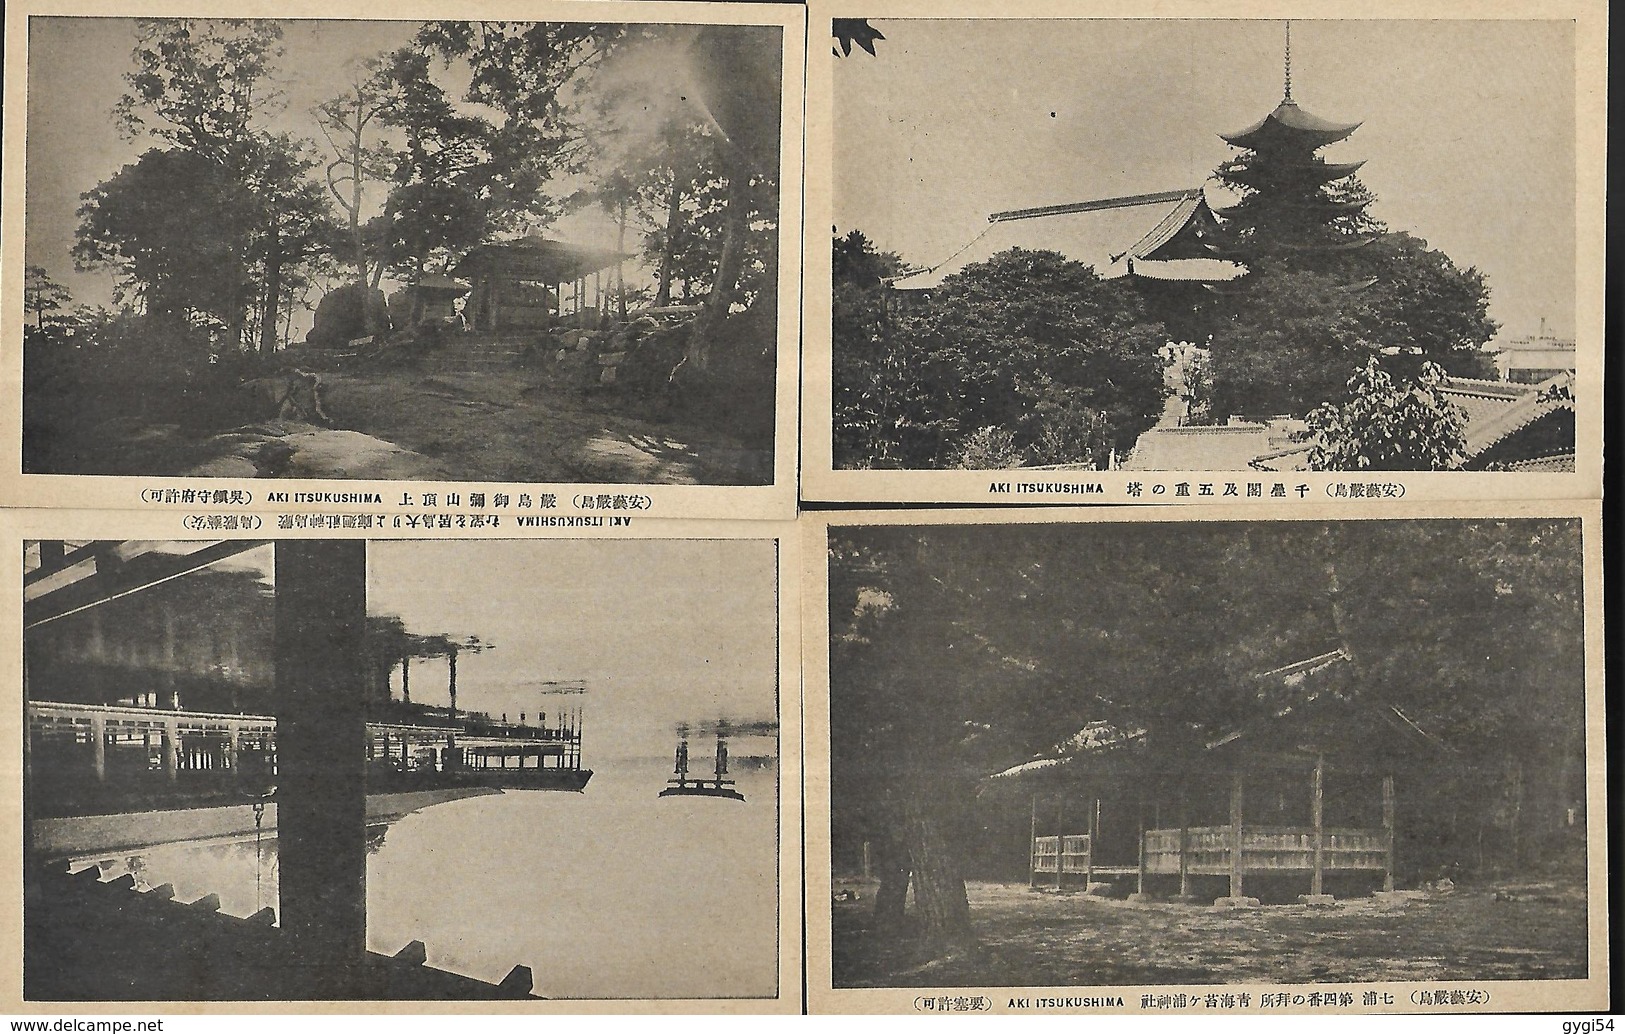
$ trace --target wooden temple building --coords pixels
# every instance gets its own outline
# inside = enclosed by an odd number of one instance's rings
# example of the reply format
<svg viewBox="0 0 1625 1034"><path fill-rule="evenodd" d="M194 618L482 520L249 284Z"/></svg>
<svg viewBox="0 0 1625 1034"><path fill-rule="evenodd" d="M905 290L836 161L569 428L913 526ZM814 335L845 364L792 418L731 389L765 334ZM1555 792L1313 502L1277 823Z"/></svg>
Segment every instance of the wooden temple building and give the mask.
<svg viewBox="0 0 1625 1034"><path fill-rule="evenodd" d="M1334 669L1348 662L1340 650L1266 673L1259 678L1303 690L1297 701L1256 722L1190 744L1158 746L1144 730L1123 730L1102 722L1088 726L1054 753L991 776L990 786L1016 786L1030 797L1030 885L1101 891L1127 882L1137 895L1241 907L1267 900L1330 904L1334 895L1393 890L1407 813L1401 810L1401 777L1437 763L1448 749L1392 706L1364 703L1336 692Z"/></svg>
<svg viewBox="0 0 1625 1034"><path fill-rule="evenodd" d="M587 247L534 235L513 241L485 243L466 254L451 273L471 284L464 313L471 330L492 332L540 330L564 323L586 328L596 326L605 313L606 299L613 298L618 277L612 275L606 284L604 272L635 256L610 250Z"/></svg>

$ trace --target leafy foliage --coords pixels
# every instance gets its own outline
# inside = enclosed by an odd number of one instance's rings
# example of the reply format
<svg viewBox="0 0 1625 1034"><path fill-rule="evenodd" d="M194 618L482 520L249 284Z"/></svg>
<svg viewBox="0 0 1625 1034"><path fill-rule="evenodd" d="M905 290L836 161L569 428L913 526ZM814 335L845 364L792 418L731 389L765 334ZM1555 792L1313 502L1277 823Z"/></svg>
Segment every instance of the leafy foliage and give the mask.
<svg viewBox="0 0 1625 1034"><path fill-rule="evenodd" d="M1427 241L1403 232L1389 232L1356 255L1356 270L1376 280L1358 298L1368 310L1367 331L1372 340L1401 352L1401 361L1395 368L1402 376L1413 377L1423 363L1435 363L1450 375L1465 377L1494 377L1494 363L1482 349L1499 327L1488 315L1489 284L1476 268L1459 269L1445 253L1429 248Z"/></svg>
<svg viewBox="0 0 1625 1034"><path fill-rule="evenodd" d="M214 160L189 150L151 150L85 195L73 255L80 269L112 267L122 275L126 295L144 300L147 311L162 321L175 322L201 312L228 323L243 312L254 287L249 279L249 251L254 228L250 215L255 205L247 189Z"/></svg>
<svg viewBox="0 0 1625 1034"><path fill-rule="evenodd" d="M1359 296L1336 276L1304 270L1246 277L1227 300L1229 310L1215 326L1211 343L1211 411L1218 420L1233 414L1256 416L1304 413L1322 401L1340 397L1348 380L1381 346L1368 336L1369 313Z"/></svg>
<svg viewBox="0 0 1625 1034"><path fill-rule="evenodd" d="M886 38L879 30L870 25L868 19L850 18L834 18L832 22L832 35L839 49L832 51L838 56L850 56L854 45L867 52L872 56L876 55L875 43Z"/></svg>
<svg viewBox="0 0 1625 1034"><path fill-rule="evenodd" d="M980 428L1002 428L1014 434L1014 445L1032 461L1104 464L1113 447L1123 452L1155 419L1163 398L1161 347L1166 336L1133 288L1100 279L1090 268L1053 252L1013 249L947 277L922 312L890 321L875 321L872 292L858 286L873 261L848 240L836 262L849 271L846 292L837 287L835 391L838 445L854 446L838 463L856 459L914 467L939 467L952 462L964 443L961 435Z"/></svg>
<svg viewBox="0 0 1625 1034"><path fill-rule="evenodd" d="M1349 400L1342 404L1323 403L1307 416L1308 433L1313 444L1309 460L1310 469L1340 471L1367 470L1445 470L1457 467L1465 455L1465 413L1440 392L1446 376L1439 367L1425 362L1416 381L1398 385L1373 357L1349 383Z"/></svg>

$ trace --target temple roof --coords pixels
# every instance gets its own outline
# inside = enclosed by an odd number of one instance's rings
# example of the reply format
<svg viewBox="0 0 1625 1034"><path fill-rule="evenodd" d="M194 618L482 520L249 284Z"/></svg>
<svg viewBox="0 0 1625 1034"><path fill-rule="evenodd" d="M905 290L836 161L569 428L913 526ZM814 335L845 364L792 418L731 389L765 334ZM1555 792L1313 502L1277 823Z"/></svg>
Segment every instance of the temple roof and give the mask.
<svg viewBox="0 0 1625 1034"><path fill-rule="evenodd" d="M1545 418L1561 411L1574 412L1573 392L1574 376L1572 372L1565 372L1537 384L1516 384L1449 378L1441 392L1463 408L1468 416L1465 438L1466 463L1470 465L1474 459Z"/></svg>
<svg viewBox="0 0 1625 1034"><path fill-rule="evenodd" d="M1328 183L1353 175L1366 163L1364 159L1356 161L1339 163L1316 161L1300 163L1296 168L1307 176L1311 175L1322 183ZM1229 180L1249 186L1257 186L1253 181L1260 177L1250 168L1240 166L1239 161L1226 164L1222 171L1224 176Z"/></svg>
<svg viewBox="0 0 1625 1034"><path fill-rule="evenodd" d="M481 244L467 253L452 272L458 277L474 277L499 270L509 276L555 284L574 280L584 275L613 266L617 261L636 257L608 249L588 247L535 235L512 241Z"/></svg>
<svg viewBox="0 0 1625 1034"><path fill-rule="evenodd" d="M1252 149L1277 141L1298 141L1316 148L1347 138L1362 122L1340 123L1321 118L1303 110L1290 98L1283 100L1274 110L1247 128L1228 134L1220 134L1222 139L1234 146Z"/></svg>
<svg viewBox="0 0 1625 1034"><path fill-rule="evenodd" d="M994 213L987 226L951 255L933 265L889 280L891 286L900 290L926 290L938 287L947 276L1012 248L1053 251L1090 266L1105 280L1132 274L1153 279L1200 281L1231 280L1243 274L1242 266L1213 257L1208 242L1217 225L1200 188L1186 190L1064 204Z"/></svg>
<svg viewBox="0 0 1625 1034"><path fill-rule="evenodd" d="M1303 751L1303 736L1319 732L1342 742L1379 741L1390 751L1413 750L1419 747L1450 750L1442 741L1419 726L1398 707L1380 701L1360 699L1343 693L1343 684L1351 662L1347 650L1341 647L1253 676L1260 683L1279 687L1293 698L1268 713L1200 741L1203 753L1227 753L1237 745L1253 746L1262 738ZM992 774L989 779L1017 779L1093 761L1113 761L1145 753L1149 747L1147 730L1096 720L1038 757Z"/></svg>
<svg viewBox="0 0 1625 1034"><path fill-rule="evenodd" d="M465 293L471 288L467 281L461 281L445 275L430 273L421 277L408 288L421 294L440 295L451 297Z"/></svg>

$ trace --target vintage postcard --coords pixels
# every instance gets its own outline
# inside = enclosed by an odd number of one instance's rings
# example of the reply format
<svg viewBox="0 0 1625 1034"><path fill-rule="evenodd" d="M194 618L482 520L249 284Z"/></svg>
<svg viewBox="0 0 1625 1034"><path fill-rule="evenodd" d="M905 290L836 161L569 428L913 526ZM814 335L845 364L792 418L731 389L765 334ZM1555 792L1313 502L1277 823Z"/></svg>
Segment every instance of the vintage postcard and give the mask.
<svg viewBox="0 0 1625 1034"><path fill-rule="evenodd" d="M799 546L793 523L680 521L516 533L394 530L384 518L316 531L192 533L155 514L13 511L2 517L9 639L4 647L6 776L18 808L5 810L8 901L0 922L8 947L0 991L9 1012L310 1012L312 1002L369 1014L453 1011L783 1013L801 1010Z"/></svg>
<svg viewBox="0 0 1625 1034"><path fill-rule="evenodd" d="M158 1L39 0L7 7L4 301L0 349L0 503L157 510L192 503L334 511L359 504L462 512L635 510L641 517L792 518L797 460L804 11L790 4L595 2L390 4L296 0L257 7L254 18L180 16Z"/></svg>
<svg viewBox="0 0 1625 1034"><path fill-rule="evenodd" d="M808 987L814 1013L1112 1013L1192 1019L1290 1014L1524 1012L1608 1009L1609 980L1600 508L1594 503L1444 503L1347 511L1326 505L1285 517L1270 508L1079 510L830 513L805 518Z"/></svg>
<svg viewBox="0 0 1625 1034"><path fill-rule="evenodd" d="M1601 461L1606 12L1602 2L1233 4L1091 4L823 0L812 5L809 21L804 498L836 502L1052 503L1596 497Z"/></svg>

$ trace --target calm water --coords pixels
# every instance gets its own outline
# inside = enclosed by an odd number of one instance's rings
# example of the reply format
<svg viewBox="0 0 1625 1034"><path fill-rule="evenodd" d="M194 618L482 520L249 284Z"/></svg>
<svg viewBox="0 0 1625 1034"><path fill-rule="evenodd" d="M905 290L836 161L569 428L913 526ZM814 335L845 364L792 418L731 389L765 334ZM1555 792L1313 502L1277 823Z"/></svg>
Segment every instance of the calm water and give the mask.
<svg viewBox="0 0 1625 1034"><path fill-rule="evenodd" d="M532 967L537 995L566 998L763 997L777 992L777 840L776 773L737 772L746 802L700 798L657 798L670 765L653 762L601 764L584 794L514 790L437 805L371 832L377 844L367 860L368 947L391 955L414 938L427 944L429 965L495 981L517 963ZM144 887L172 882L181 901L216 892L226 912L244 916L276 900L276 841L267 839L258 847L248 840L162 846L102 865L109 877L133 870Z"/></svg>

